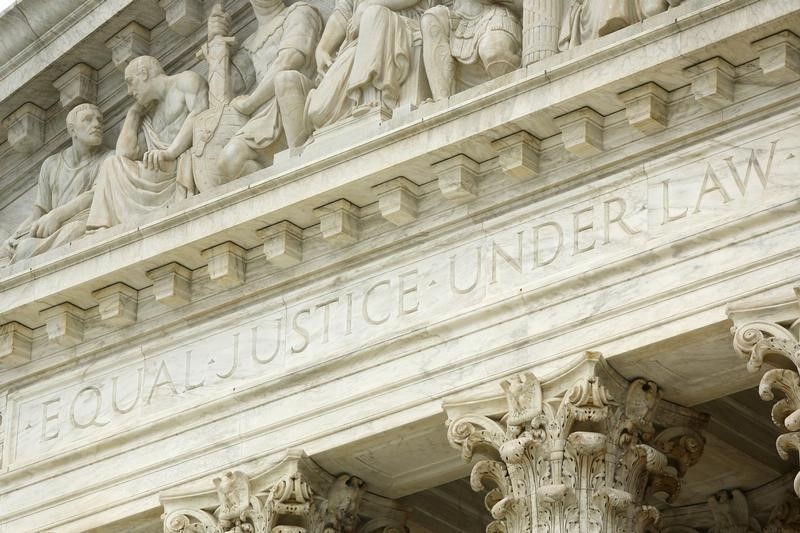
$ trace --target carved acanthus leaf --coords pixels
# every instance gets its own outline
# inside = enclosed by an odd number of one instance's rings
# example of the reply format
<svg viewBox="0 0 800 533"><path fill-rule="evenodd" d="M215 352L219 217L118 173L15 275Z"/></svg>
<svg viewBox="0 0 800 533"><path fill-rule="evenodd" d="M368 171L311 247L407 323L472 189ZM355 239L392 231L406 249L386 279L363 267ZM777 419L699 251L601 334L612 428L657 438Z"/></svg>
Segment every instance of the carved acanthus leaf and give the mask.
<svg viewBox="0 0 800 533"><path fill-rule="evenodd" d="M778 437L776 444L780 456L785 460L790 458L791 452L800 453L800 365L800 344L794 332L798 330L798 321L788 329L778 324L759 321L745 324L734 331L734 348L739 355L747 360L747 369L751 372L759 371L768 357L772 357L777 366L794 366L790 369L776 368L765 371L759 385L759 396L766 401L775 400L775 390L784 397L775 403L772 410L772 421L782 430L790 432ZM794 480L795 491L800 497L800 472Z"/></svg>
<svg viewBox="0 0 800 533"><path fill-rule="evenodd" d="M509 412L501 419L505 426L485 417L468 415L451 421L448 436L450 443L461 450L465 459L470 460L477 445L488 448L497 459L478 461L472 469L471 484L475 491L488 490L486 505L494 520L486 532L527 533L547 531L619 531L644 533L656 530L659 519L658 509L643 502L651 492L663 492L671 496L679 489L679 479L698 458L705 443L696 430L685 427L670 428L656 427L656 411L661 401L657 384L640 378L630 383L623 402L616 402L598 374L578 379L571 385L545 398L541 384L530 372L502 382Z"/></svg>

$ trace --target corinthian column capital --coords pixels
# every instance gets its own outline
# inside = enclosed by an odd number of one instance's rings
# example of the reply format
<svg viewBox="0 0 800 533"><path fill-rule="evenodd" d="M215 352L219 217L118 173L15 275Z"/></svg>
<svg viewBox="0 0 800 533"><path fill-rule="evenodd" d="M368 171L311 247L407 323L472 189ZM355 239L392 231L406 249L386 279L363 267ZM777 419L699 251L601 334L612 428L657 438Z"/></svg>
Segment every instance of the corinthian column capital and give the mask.
<svg viewBox="0 0 800 533"><path fill-rule="evenodd" d="M746 362L747 370L752 373L763 373L759 385L759 396L766 401L774 401L777 393L783 397L776 401L772 410L772 420L776 426L784 432L776 441L777 450L782 459L787 460L795 453L800 454L800 317L800 292L794 288L799 301L764 306L765 320L752 319L737 324L737 315L747 311L734 308L730 313L736 325L732 328L734 349ZM800 497L800 472L794 479L794 490ZM793 318L787 319L787 310Z"/></svg>
<svg viewBox="0 0 800 533"><path fill-rule="evenodd" d="M505 393L506 409L500 416L465 413L458 405L445 405L460 416L449 421L448 439L469 462L478 451L491 457L476 462L471 473L471 487L477 491L488 489L486 504L494 519L486 532L529 533L541 531L582 531L647 532L656 527L660 518L658 510L649 503L648 497L657 494L668 500L678 492L682 476L699 458L705 442L700 433L708 417L662 400L657 383L641 378L628 382L616 373L596 354L590 354L582 363L551 379L539 379L530 371L512 377L499 384Z"/></svg>
<svg viewBox="0 0 800 533"><path fill-rule="evenodd" d="M227 472L213 479L213 490L210 482L197 490L176 489L160 496L165 512L163 516L164 533L193 533L201 531L208 533L406 533L406 510L394 501L369 493L363 480L345 473L335 477L323 470L300 450L289 450L283 460L268 470L251 477L239 470Z"/></svg>

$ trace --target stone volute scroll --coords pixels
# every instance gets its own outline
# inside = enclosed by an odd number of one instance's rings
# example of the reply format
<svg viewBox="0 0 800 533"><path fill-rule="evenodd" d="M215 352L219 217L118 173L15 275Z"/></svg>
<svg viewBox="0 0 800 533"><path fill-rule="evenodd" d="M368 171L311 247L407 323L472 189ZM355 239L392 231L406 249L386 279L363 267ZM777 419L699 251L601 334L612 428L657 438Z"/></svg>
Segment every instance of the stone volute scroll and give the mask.
<svg viewBox="0 0 800 533"><path fill-rule="evenodd" d="M800 288L795 287L795 295L798 300L761 306L763 319L740 321L739 316L748 317L748 312L733 305L729 312L735 324L732 330L734 336L733 345L736 353L746 360L747 370L752 373L763 372L759 385L758 392L762 400L773 401L778 393L783 397L776 401L772 409L772 420L776 426L784 432L776 441L777 452L783 460L789 460L792 455L800 453L800 318ZM800 472L794 480L794 492L800 497Z"/></svg>
<svg viewBox="0 0 800 533"><path fill-rule="evenodd" d="M596 354L589 354L587 358L554 379L542 382L532 372L525 372L500 383L506 397L506 410L493 416L468 413L480 405L472 400L467 406L445 405L449 418L448 440L468 462L477 453L487 457L474 463L470 480L474 491L489 490L484 501L494 520L486 532L529 533L544 531L570 533L620 532L625 533L657 531L660 515L652 500L653 495L670 499L678 492L682 476L699 458L705 443L700 433L707 421L706 416L662 400L657 384L642 378L629 383L618 375Z"/></svg>
<svg viewBox="0 0 800 533"><path fill-rule="evenodd" d="M290 450L280 462L261 474L251 477L239 470L229 471L212 480L214 490L203 488L197 491L171 491L160 496L164 507L163 528L166 533L406 533L407 511L394 501L369 493L363 480L348 474L341 474L335 477L320 468L300 450Z"/></svg>

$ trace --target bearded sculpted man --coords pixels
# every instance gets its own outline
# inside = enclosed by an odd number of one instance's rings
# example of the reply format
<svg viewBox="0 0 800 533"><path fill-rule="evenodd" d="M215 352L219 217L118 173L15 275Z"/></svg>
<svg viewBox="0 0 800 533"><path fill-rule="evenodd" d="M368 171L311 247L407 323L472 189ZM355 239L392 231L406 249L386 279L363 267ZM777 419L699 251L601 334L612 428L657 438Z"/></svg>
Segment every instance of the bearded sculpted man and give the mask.
<svg viewBox="0 0 800 533"><path fill-rule="evenodd" d="M103 145L103 116L99 108L91 104L80 104L69 112L66 119L67 130L72 140L72 146L47 158L40 169L36 200L31 214L17 229L0 249L0 265L37 255L79 238L84 235L95 183L101 163L111 153Z"/></svg>
<svg viewBox="0 0 800 533"><path fill-rule="evenodd" d="M116 154L105 161L101 167L87 225L89 229L110 227L133 219L166 205L182 192L194 190L189 149L192 145L194 116L208 107L208 95L207 82L198 74L188 71L175 75L166 75L158 60L149 56L141 56L131 61L125 70L125 79L129 93L137 102L129 109L117 142Z"/></svg>
<svg viewBox="0 0 800 533"><path fill-rule="evenodd" d="M322 32L323 20L317 9L302 0L286 7L282 0L249 0L258 22L258 29L241 45L245 53L237 55L237 66L242 64L241 55L245 56L255 73L256 85L250 94L237 97L230 102L237 111L251 118L230 140L222 151L218 164L222 173L229 179L234 179L270 164L273 154L287 147L281 116L282 112L278 96L288 91L301 90L300 99L304 100L306 92L312 87L316 69L314 52ZM299 87L295 87L294 83L287 84L285 75L289 71L297 76ZM283 100L284 105L290 105L298 100L290 98ZM302 112L302 101L298 111Z"/></svg>
<svg viewBox="0 0 800 533"><path fill-rule="evenodd" d="M419 21L422 14L430 5L430 0L337 0L334 10L328 20L315 53L318 76L318 86L308 91L307 98L302 97L307 83L294 73L285 73L284 85L295 89L278 95L282 105L287 136L291 147L300 146L313 131L351 116L356 116L379 106L394 108L399 102L402 86L410 74L413 36L420 31Z"/></svg>
<svg viewBox="0 0 800 533"><path fill-rule="evenodd" d="M482 0L455 0L451 6L437 5L426 11L422 18L423 56L427 76L434 101L446 98L459 91L479 84L517 69L520 65L521 35L521 25L519 19L522 9L521 3L507 5L501 0L487 2Z"/></svg>

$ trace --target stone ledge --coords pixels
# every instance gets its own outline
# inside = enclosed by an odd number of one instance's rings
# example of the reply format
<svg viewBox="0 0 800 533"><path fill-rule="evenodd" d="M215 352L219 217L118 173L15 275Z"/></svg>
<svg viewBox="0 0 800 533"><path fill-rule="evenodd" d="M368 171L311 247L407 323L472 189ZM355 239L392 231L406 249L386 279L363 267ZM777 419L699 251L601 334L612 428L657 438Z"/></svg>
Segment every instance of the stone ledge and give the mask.
<svg viewBox="0 0 800 533"><path fill-rule="evenodd" d="M530 98L537 90L552 98L539 103L541 107L522 111L519 117L504 116L499 112L509 107L495 93L487 94L481 101L490 109L497 109L499 115L494 122L476 127L473 123L474 104L437 111L430 121L419 123L412 120L360 145L297 167L297 162L270 168L221 189L219 198L211 199L202 196L167 210L168 218L161 213L144 221L135 229L120 227L90 237L75 245L76 251L65 257L44 256L31 262L32 270L11 269L12 274L0 283L9 295L36 277L33 283L46 285L54 293L39 292L38 298L50 297L65 289L86 283L91 285L98 272L89 273L84 269L72 280L66 282L58 272L78 267L79 262L88 260L102 249L111 249L109 268L116 270L133 269L129 274L139 276L137 264L143 261L164 263L176 259L171 251L177 246L186 246L202 238L212 237L220 243L230 239L229 234L249 225L257 218L263 223L291 219L301 227L312 225L308 218L313 208L321 204L316 198L356 196L351 199L367 197L374 201L376 193L373 189L375 169L384 166L385 156L391 152L396 166L413 161L418 164L434 163L423 154L400 152L393 146L375 149L368 162L353 163L352 157L389 141L412 141L414 136L421 133L458 131L462 141L501 128L510 120L528 119L534 114L550 107L565 95L551 95L551 86L532 85L533 80L523 80L503 91L518 92L527 87L530 93L517 94L518 98ZM562 182L581 177L587 172L597 172L599 159L609 166L636 153L642 156L659 146L663 147L674 141L668 130L652 142L637 145L608 147L607 152L595 157L591 170L575 165L569 178L562 178ZM287 191L293 192L293 202L264 214L263 205L277 205L267 199ZM17 301L34 311L39 304L24 297L9 305L9 300L0 297L0 309L6 314L19 307ZM225 210L231 217L219 216L223 223L194 224L194 220L205 213L220 209ZM659 60L668 63L678 61L677 69L688 62L684 54L677 57L667 54ZM332 165L339 165L339 181L319 180L326 175L330 177ZM520 190L524 194L554 185L552 181ZM174 230L181 235L180 243L159 234ZM248 242L241 243L247 247L255 246L259 240L248 231ZM293 180L299 179L312 186L299 191ZM641 71L629 66L628 76L642 76ZM454 149L458 142L443 144L442 149ZM50 276L61 277L56 283L44 282ZM425 117L425 106L413 115ZM601 63L593 67L601 71L609 67ZM589 94L594 88L586 85L582 94ZM753 113L753 109L739 109L740 114ZM357 169L357 174L348 173L344 169ZM192 227L192 233L179 229ZM769 100L764 100L764 106L769 106Z"/></svg>

